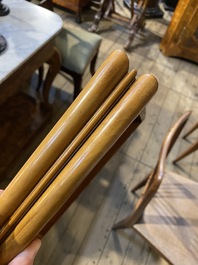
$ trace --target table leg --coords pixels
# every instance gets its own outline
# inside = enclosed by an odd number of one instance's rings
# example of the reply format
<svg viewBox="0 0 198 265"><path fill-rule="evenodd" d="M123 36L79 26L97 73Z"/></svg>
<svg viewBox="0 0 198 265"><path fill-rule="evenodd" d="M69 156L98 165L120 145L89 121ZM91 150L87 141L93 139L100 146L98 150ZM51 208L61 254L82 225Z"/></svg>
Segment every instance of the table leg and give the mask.
<svg viewBox="0 0 198 265"><path fill-rule="evenodd" d="M96 13L94 17L94 20L92 26L87 30L91 32L96 32L100 21L104 15L107 11L108 9L108 13L112 5L112 1L110 0L102 0L99 9Z"/></svg>
<svg viewBox="0 0 198 265"><path fill-rule="evenodd" d="M50 57L46 63L50 66L49 67L44 83L43 88L43 97L44 107L48 109L51 108L51 105L49 101L49 95L50 89L54 80L54 79L58 73L60 69L60 56L58 51L54 46L53 50L54 49L52 56Z"/></svg>

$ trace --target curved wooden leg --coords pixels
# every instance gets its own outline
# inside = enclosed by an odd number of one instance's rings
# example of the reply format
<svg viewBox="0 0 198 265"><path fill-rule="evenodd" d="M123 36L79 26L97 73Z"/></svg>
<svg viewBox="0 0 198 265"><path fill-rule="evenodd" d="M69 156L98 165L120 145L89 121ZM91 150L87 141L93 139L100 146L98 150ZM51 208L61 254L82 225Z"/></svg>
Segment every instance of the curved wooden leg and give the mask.
<svg viewBox="0 0 198 265"><path fill-rule="evenodd" d="M198 123L197 123L182 137L185 138L189 135L194 131L197 129L198 129Z"/></svg>
<svg viewBox="0 0 198 265"><path fill-rule="evenodd" d="M147 182L150 175L147 176L141 181L134 186L131 190L131 192L134 192L139 189L143 187L144 185L145 187L146 182Z"/></svg>
<svg viewBox="0 0 198 265"><path fill-rule="evenodd" d="M188 155L196 151L197 149L198 151L198 142L197 142L192 145L180 155L172 162L175 163L177 162Z"/></svg>
<svg viewBox="0 0 198 265"><path fill-rule="evenodd" d="M75 77L73 75L74 85L74 89L73 100L78 96L81 90L82 80L82 75L78 74L76 74Z"/></svg>
<svg viewBox="0 0 198 265"><path fill-rule="evenodd" d="M131 14L132 18L130 24L130 32L129 37L125 45L124 44L124 49L127 50L129 49L133 40L135 36L138 32L139 30L143 30L145 26L145 18L146 2L142 1L142 2L140 1L137 7L136 13L134 10L134 4L132 0L133 5L133 9L131 10Z"/></svg>
<svg viewBox="0 0 198 265"><path fill-rule="evenodd" d="M43 64L40 68L39 66L38 73L38 82L36 90L38 92L39 91L43 80L44 71L44 67Z"/></svg>
<svg viewBox="0 0 198 265"><path fill-rule="evenodd" d="M156 187L156 190L154 190L151 188L150 188L144 193L141 196L137 202L134 209L129 216L125 218L117 223L113 225L112 229L115 230L128 228L132 228L133 226L142 216L145 208L148 204L154 195L160 184L159 182Z"/></svg>
<svg viewBox="0 0 198 265"><path fill-rule="evenodd" d="M95 67L98 55L98 50L96 54L97 55L95 55L90 64L90 71L92 75L92 77L95 73Z"/></svg>
<svg viewBox="0 0 198 265"><path fill-rule="evenodd" d="M49 64L49 68L44 82L43 89L43 100L45 108L49 109L50 107L49 99L49 95L50 89L54 80L54 79L58 73L60 69L60 56L58 50L55 48L54 47L54 51L51 57L46 63Z"/></svg>
<svg viewBox="0 0 198 265"><path fill-rule="evenodd" d="M137 25L136 21L133 27L130 31L130 33L127 41L125 45L124 44L124 48L126 51L129 50L130 47L132 42L133 42L133 40L138 31Z"/></svg>

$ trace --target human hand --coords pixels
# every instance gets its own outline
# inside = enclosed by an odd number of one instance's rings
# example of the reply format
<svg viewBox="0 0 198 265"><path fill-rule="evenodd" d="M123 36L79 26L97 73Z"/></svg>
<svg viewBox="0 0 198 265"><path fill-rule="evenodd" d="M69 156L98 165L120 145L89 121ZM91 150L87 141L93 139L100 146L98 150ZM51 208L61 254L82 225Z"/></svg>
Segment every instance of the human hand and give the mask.
<svg viewBox="0 0 198 265"><path fill-rule="evenodd" d="M8 265L33 265L34 261L34 259L41 245L41 240L39 239L34 239L31 244L23 251L14 258Z"/></svg>
<svg viewBox="0 0 198 265"><path fill-rule="evenodd" d="M33 265L34 261L34 259L41 245L41 240L39 239L34 239L27 248L16 256L8 265ZM0 190L0 195L3 191L4 190Z"/></svg>

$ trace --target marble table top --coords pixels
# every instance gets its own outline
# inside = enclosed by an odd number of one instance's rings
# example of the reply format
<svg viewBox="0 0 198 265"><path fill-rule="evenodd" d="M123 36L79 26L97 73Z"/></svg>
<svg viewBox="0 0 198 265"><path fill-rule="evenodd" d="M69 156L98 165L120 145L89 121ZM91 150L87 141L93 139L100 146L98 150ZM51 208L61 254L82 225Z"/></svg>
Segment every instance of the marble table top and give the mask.
<svg viewBox="0 0 198 265"><path fill-rule="evenodd" d="M0 33L4 36L7 41L7 48L0 56L0 84L6 79L23 63L27 60L43 46L51 39L61 30L63 23L61 18L55 13L31 3L24 0L3 0L3 4L7 5L9 7L10 11L9 15L0 17Z"/></svg>

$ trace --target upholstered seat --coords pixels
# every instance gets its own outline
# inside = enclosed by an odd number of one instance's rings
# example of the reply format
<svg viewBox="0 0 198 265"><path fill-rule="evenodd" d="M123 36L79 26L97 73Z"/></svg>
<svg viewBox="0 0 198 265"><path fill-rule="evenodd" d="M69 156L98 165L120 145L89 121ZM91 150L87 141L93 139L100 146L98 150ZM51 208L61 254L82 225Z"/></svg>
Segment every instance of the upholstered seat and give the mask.
<svg viewBox="0 0 198 265"><path fill-rule="evenodd" d="M56 39L55 44L60 53L61 59L61 70L69 74L73 77L74 83L74 99L78 95L81 89L82 78L88 65L90 64L90 71L93 76L95 72L95 66L100 45L102 39L99 35L90 33L80 28L63 28L59 35L58 35Z"/></svg>
<svg viewBox="0 0 198 265"><path fill-rule="evenodd" d="M95 72L95 66L98 54L99 49L102 39L99 35L92 33L80 28L63 28L62 30L56 38L55 43L56 47L60 53L61 61L61 71L62 71L72 76L74 83L74 93L73 98L75 99L80 92L82 83L82 79L85 72L88 66L90 65L90 71L93 76ZM38 90L41 84L43 73L43 66L39 70L39 79L40 79L37 90Z"/></svg>
<svg viewBox="0 0 198 265"><path fill-rule="evenodd" d="M84 74L85 70L94 57L97 55L101 41L101 37L99 35L95 34L91 34L88 32L79 28L73 28L69 29L63 28L63 29L60 33L56 39L56 46L59 51L61 55L62 66L65 67L70 70L82 75Z"/></svg>

